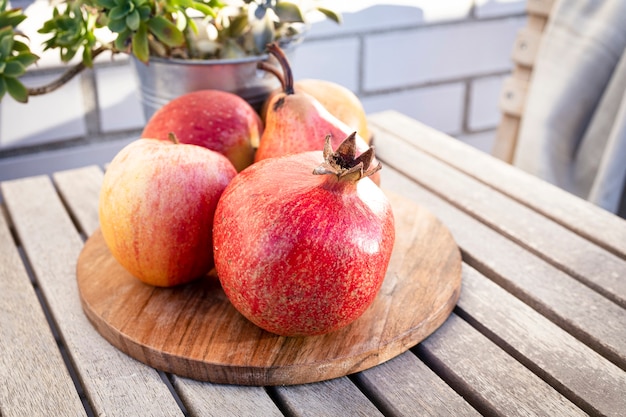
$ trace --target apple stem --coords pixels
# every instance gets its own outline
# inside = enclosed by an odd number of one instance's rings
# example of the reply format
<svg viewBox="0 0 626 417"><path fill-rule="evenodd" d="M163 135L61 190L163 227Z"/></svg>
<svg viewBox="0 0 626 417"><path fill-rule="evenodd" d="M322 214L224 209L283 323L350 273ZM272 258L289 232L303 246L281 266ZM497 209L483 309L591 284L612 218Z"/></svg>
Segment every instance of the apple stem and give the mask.
<svg viewBox="0 0 626 417"><path fill-rule="evenodd" d="M280 73L278 69L272 65L264 61L257 63L257 68L271 73L277 77L281 84L283 91L286 89L285 81L284 77L282 73Z"/></svg>
<svg viewBox="0 0 626 417"><path fill-rule="evenodd" d="M278 61L283 70L284 80L284 92L289 95L294 94L294 80L292 71L290 67L288 59L283 51L275 41L267 45L268 52L274 56Z"/></svg>
<svg viewBox="0 0 626 417"><path fill-rule="evenodd" d="M168 138L171 142L175 144L179 144L180 142L176 135L172 132L169 132L168 134Z"/></svg>

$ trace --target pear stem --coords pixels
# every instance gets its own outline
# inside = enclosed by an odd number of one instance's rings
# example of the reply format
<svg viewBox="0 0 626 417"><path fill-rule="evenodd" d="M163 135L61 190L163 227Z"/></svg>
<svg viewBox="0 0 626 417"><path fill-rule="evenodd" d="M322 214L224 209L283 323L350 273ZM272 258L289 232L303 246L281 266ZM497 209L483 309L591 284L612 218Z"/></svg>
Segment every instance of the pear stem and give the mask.
<svg viewBox="0 0 626 417"><path fill-rule="evenodd" d="M283 51L276 42L268 44L267 48L269 53L275 57L278 61L283 71L284 80L283 89L286 94L290 95L294 94L294 80L293 75L288 59Z"/></svg>
<svg viewBox="0 0 626 417"><path fill-rule="evenodd" d="M257 68L268 72L272 74L277 77L280 82L283 92L286 88L285 79L282 73L280 73L278 69L272 65L264 61L262 61L257 64Z"/></svg>

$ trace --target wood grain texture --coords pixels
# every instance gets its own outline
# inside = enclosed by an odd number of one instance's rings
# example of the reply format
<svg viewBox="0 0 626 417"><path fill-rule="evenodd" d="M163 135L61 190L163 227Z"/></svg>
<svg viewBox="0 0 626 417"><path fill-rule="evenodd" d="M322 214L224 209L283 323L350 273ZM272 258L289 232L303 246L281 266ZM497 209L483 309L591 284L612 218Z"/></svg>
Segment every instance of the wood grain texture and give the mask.
<svg viewBox="0 0 626 417"><path fill-rule="evenodd" d="M1 183L1 190L18 235L61 334L64 343L78 372L92 408L97 415L118 416L142 416L183 415L181 410L156 371L128 357L102 339L89 323L82 311L77 289L75 271L77 258L83 246L82 240L48 177L39 176Z"/></svg>
<svg viewBox="0 0 626 417"><path fill-rule="evenodd" d="M525 304L465 264L464 273L464 286L458 304L460 314L475 326L482 329L501 345L509 346L516 356L528 367L540 375L577 405L590 414L621 417L626 409L626 373Z"/></svg>
<svg viewBox="0 0 626 417"><path fill-rule="evenodd" d="M55 340L11 235L2 209L0 213L0 381L0 415L7 417L23 415L24 410L29 410L30 415L80 416L86 413L59 351Z"/></svg>
<svg viewBox="0 0 626 417"><path fill-rule="evenodd" d="M563 226L561 222L549 219L532 209L509 197L510 190L518 189L516 182L501 184L502 177L523 174L514 168L477 151L473 153L470 147L442 134L428 137L428 128L418 129L417 122L393 114L385 120L385 130L372 126L376 134L378 159L404 170L408 177L435 192L505 236L518 242L531 251L620 305L626 307L626 270L624 259L590 242L576 231ZM601 242L615 231L619 234L626 233L626 222L615 216L607 217L608 213L596 207L592 215L608 220L590 234L594 242ZM548 185L530 176L518 175L527 182L519 186L539 199ZM562 209L579 212L578 207L588 207L583 201L569 194L569 199L576 199L576 203ZM489 162L483 159L484 168L477 167L475 162L465 162L489 157ZM437 140L436 145L428 147L424 144L415 145L428 140ZM434 159L430 154L433 149L441 150ZM412 128L403 132L402 123ZM473 178L482 172L480 180ZM389 126L389 120L398 122ZM464 172L468 165L474 167ZM503 192L494 192L494 183L497 190ZM503 165L498 169L498 163Z"/></svg>
<svg viewBox="0 0 626 417"><path fill-rule="evenodd" d="M151 287L142 283L127 272L113 259L98 231L87 242L78 260L77 277L82 302L86 314L101 334L114 345L135 358L159 369L200 380L247 385L286 385L324 380L350 374L381 363L405 351L433 332L445 319L454 307L460 288L460 254L446 227L426 210L398 196L390 196L396 222L396 241L385 281L373 305L355 322L339 331L317 337L287 338L265 332L242 317L228 301L215 278L200 279L188 285L167 289Z"/></svg>
<svg viewBox="0 0 626 417"><path fill-rule="evenodd" d="M53 180L59 191L59 194L65 203L76 223L85 236L89 236L99 227L98 208L98 203L100 190L103 178L103 171L96 166L88 166L88 167L58 172L53 174Z"/></svg>
<svg viewBox="0 0 626 417"><path fill-rule="evenodd" d="M347 377L309 384L286 387L274 387L277 396L287 416L308 417L335 417L339 416L370 417L383 417L383 415L349 379Z"/></svg>
<svg viewBox="0 0 626 417"><path fill-rule="evenodd" d="M387 415L407 417L422 416L431 416L435 417L446 416L476 416L481 415L474 409L457 393L411 352L406 352L385 363L357 374L354 377L370 398L374 399L379 408Z"/></svg>
<svg viewBox="0 0 626 417"><path fill-rule="evenodd" d="M420 344L418 350L435 369L439 373L452 385L456 386L466 398L476 404L480 404L479 412L488 415L525 416L586 416L587 414L581 410L521 364L512 358L485 337L453 313L436 333Z"/></svg>
<svg viewBox="0 0 626 417"><path fill-rule="evenodd" d="M191 416L214 417L276 417L283 416L279 409L262 387L216 384L174 376L174 385Z"/></svg>
<svg viewBox="0 0 626 417"><path fill-rule="evenodd" d="M282 415L271 399L262 387L248 387L229 385L219 385L172 376L174 388L184 403L191 415L204 416L228 416L237 417L270 416ZM89 236L99 227L98 212L98 198L103 176L102 170L95 166L70 170L53 174L53 178L67 208L84 234ZM110 366L117 366L115 362L111 362Z"/></svg>
<svg viewBox="0 0 626 417"><path fill-rule="evenodd" d="M439 217L447 225L464 254L464 260L543 315L610 360L621 368L626 370L626 320L626 313L624 309L523 248L461 210L400 174L391 167L386 165L382 178L391 191L407 195L416 202L425 206Z"/></svg>
<svg viewBox="0 0 626 417"><path fill-rule="evenodd" d="M387 159L397 153L392 145L387 149L385 138L393 135L413 147L431 155L454 168L516 200L624 259L626 259L626 221L561 189L500 161L494 161L492 157L419 122L393 111L388 111L375 114L368 118L377 138L377 155L382 159L386 155ZM557 241L557 247L562 246Z"/></svg>

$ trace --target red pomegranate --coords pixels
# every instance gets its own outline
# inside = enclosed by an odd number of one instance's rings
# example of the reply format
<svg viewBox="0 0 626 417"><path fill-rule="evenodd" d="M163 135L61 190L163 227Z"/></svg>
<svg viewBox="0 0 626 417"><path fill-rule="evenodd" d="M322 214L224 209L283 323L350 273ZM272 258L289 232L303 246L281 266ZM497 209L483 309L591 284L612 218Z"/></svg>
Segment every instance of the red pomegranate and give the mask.
<svg viewBox="0 0 626 417"><path fill-rule="evenodd" d="M346 326L361 316L375 298L384 279L395 239L393 214L385 194L367 177L380 169L380 164L370 167L374 155L372 148L355 158L355 135L351 135L333 152L328 138L323 152L315 151L268 159L256 163L237 175L223 193L218 204L214 221L214 255L218 276L226 294L236 309L255 324L267 331L286 336L302 336L324 334Z"/></svg>

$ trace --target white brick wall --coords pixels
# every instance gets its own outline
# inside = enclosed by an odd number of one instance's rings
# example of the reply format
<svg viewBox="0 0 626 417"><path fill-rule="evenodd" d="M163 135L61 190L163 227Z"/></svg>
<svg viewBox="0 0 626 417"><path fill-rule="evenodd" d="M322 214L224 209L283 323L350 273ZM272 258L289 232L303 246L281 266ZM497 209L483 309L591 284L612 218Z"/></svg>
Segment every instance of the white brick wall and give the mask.
<svg viewBox="0 0 626 417"><path fill-rule="evenodd" d="M443 2L428 0L343 0L330 3L343 11L344 23L340 26L323 20L313 24L305 40L296 51L293 66L295 78L325 78L346 86L358 94L368 112L395 109L489 152L498 120L497 97L503 77L512 69L510 55L516 31L525 24L525 0L447 0ZM7 98L0 103L0 180L17 176L17 162L28 165L28 161L35 161L36 171L52 170L78 163L99 163L97 158L107 157L125 142L137 136L145 123L136 89L136 81L127 59L101 57L95 70L86 72L53 94L31 98L29 105L20 105ZM57 57L46 52L39 70L27 78L30 85L39 84L51 73L60 72ZM48 0L37 0L32 7L40 12ZM30 1L13 1L27 6ZM46 154L51 162L46 166Z"/></svg>

